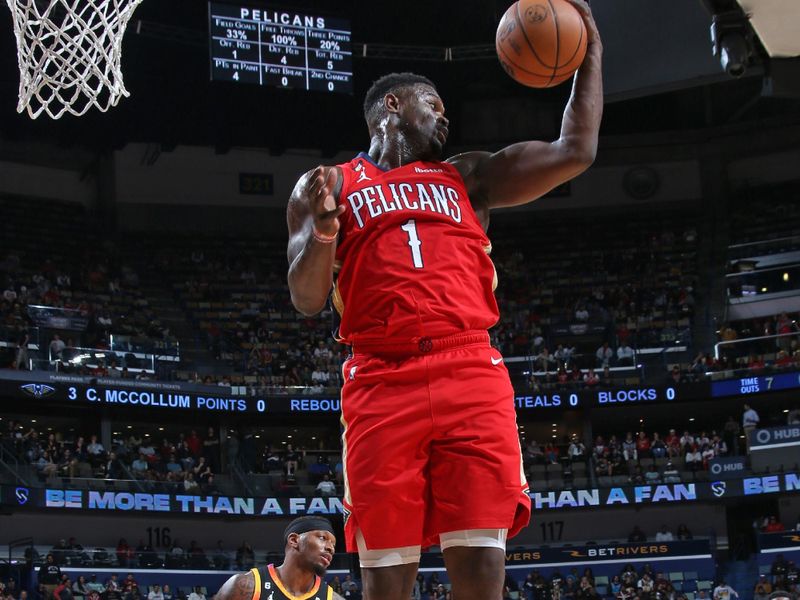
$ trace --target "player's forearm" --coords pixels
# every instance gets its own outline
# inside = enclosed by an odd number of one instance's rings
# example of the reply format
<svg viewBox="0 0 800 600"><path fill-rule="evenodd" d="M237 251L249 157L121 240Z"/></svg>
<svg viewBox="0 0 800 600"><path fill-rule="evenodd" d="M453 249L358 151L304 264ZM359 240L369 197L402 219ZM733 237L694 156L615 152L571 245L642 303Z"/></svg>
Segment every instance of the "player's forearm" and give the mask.
<svg viewBox="0 0 800 600"><path fill-rule="evenodd" d="M599 38L588 45L585 59L575 77L572 92L563 117L560 139L560 143L579 160L588 164L594 161L596 154L603 109L602 54L602 45Z"/></svg>
<svg viewBox="0 0 800 600"><path fill-rule="evenodd" d="M297 235L296 243L302 244L302 248L290 265L288 276L288 281L292 302L298 311L309 316L319 313L324 307L332 285L333 277L333 268L335 257L336 242L324 243L316 239L310 229Z"/></svg>

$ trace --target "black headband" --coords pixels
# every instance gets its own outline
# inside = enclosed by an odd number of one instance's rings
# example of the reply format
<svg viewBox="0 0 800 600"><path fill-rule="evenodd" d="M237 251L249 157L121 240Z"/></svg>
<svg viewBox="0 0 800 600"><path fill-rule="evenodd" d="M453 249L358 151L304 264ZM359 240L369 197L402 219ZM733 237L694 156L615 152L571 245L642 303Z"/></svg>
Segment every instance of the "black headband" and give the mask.
<svg viewBox="0 0 800 600"><path fill-rule="evenodd" d="M299 534L317 530L326 531L334 535L333 526L327 519L320 517L304 517L291 522L284 531L284 541L287 542L289 535L294 533Z"/></svg>

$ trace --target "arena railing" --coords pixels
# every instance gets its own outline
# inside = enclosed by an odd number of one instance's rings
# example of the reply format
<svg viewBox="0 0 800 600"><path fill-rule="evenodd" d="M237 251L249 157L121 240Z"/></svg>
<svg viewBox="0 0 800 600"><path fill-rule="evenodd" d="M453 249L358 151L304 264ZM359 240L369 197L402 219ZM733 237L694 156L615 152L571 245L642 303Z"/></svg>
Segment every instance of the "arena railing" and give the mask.
<svg viewBox="0 0 800 600"><path fill-rule="evenodd" d="M731 262L744 259L762 257L790 252L800 249L800 236L789 236L776 239L730 245L728 248L728 260Z"/></svg>
<svg viewBox="0 0 800 600"><path fill-rule="evenodd" d="M730 303L738 303L752 301L757 298L767 296L771 298L791 296L797 293L800 276L800 265L792 264L726 274L726 283Z"/></svg>
<svg viewBox="0 0 800 600"><path fill-rule="evenodd" d="M124 335L111 334L109 344L110 350L116 353L132 353L136 355L144 354L149 355L154 355L156 360L175 361L180 361L180 347L179 343L176 339L172 338L165 340L154 340L149 338Z"/></svg>
<svg viewBox="0 0 800 600"><path fill-rule="evenodd" d="M733 368L705 373L713 380L722 379L751 374L761 374L798 368L800 356L796 353L800 352L800 331L790 333L745 338L729 341L718 342L714 347L714 357L717 362L725 359L732 364ZM762 359L763 365L753 369L747 364L743 364L742 360L748 360L751 356Z"/></svg>
<svg viewBox="0 0 800 600"><path fill-rule="evenodd" d="M118 372L121 377L123 369L127 369L131 373L146 373L151 374L155 373L156 363L156 356L152 354L116 351L105 349L74 347L68 346L56 357L52 356L48 362L50 367L46 370L66 371L77 368L84 367L91 369L103 369ZM43 365L43 361L39 361L39 365Z"/></svg>

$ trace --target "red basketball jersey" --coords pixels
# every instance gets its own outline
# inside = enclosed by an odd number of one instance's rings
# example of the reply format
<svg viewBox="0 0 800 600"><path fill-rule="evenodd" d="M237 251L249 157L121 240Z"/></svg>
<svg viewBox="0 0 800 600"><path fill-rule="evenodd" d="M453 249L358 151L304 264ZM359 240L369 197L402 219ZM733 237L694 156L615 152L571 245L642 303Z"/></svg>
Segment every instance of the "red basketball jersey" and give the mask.
<svg viewBox="0 0 800 600"><path fill-rule="evenodd" d="M337 279L332 300L341 315L340 336L346 343L383 339L411 340L421 337L441 337L467 330L488 329L498 321L498 310L494 294L496 275L489 253L492 247L472 207L461 175L452 165L442 162L415 162L386 172L374 163L364 152L348 163L342 164L343 186L338 202L347 206L340 220L340 237L336 254Z"/></svg>

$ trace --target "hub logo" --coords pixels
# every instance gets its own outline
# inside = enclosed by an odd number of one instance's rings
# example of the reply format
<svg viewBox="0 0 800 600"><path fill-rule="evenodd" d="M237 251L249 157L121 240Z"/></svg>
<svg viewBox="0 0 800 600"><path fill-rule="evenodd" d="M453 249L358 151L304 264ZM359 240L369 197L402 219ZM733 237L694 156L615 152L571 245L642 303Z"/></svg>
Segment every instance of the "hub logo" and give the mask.
<svg viewBox="0 0 800 600"><path fill-rule="evenodd" d="M711 484L711 488L712 492L716 498L721 498L726 492L726 482L722 481L716 481Z"/></svg>
<svg viewBox="0 0 800 600"><path fill-rule="evenodd" d="M26 504L29 499L30 492L28 488L22 487L17 487L15 490L15 496L17 501L20 506Z"/></svg>
<svg viewBox="0 0 800 600"><path fill-rule="evenodd" d="M52 394L56 391L54 387L45 384L37 383L30 383L19 386L24 393L37 399L43 398Z"/></svg>
<svg viewBox="0 0 800 600"><path fill-rule="evenodd" d="M764 429L756 431L756 439L759 443L764 444L768 444L771 440L771 431Z"/></svg>

